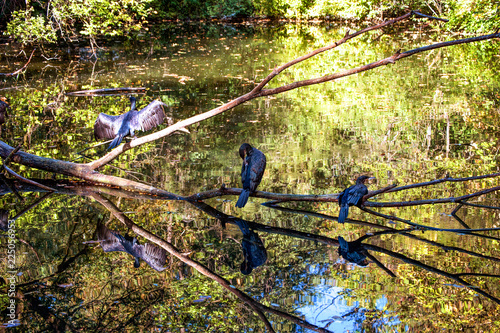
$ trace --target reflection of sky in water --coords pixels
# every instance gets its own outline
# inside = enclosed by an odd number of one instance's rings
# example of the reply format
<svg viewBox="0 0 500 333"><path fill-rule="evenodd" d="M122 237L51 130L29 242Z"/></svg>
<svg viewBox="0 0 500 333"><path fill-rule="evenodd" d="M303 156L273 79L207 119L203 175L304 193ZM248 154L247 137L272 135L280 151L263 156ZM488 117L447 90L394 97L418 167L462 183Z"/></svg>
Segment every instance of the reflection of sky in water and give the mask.
<svg viewBox="0 0 500 333"><path fill-rule="evenodd" d="M354 332L362 329L361 324L366 319L365 312L372 310L372 309L359 308L359 302L351 302L350 306L347 301L342 295L348 295L350 291L341 287L337 287L330 285L334 281L322 280L321 283L312 288L310 296L303 296L310 300L311 304L298 308L297 312L301 315L305 316L305 320L312 324L325 328L333 332ZM384 316L373 323L373 328L377 331L383 331L389 327L401 323L396 317L391 317L386 310ZM373 310L383 311L388 302L387 297L383 296L374 301L376 307Z"/></svg>

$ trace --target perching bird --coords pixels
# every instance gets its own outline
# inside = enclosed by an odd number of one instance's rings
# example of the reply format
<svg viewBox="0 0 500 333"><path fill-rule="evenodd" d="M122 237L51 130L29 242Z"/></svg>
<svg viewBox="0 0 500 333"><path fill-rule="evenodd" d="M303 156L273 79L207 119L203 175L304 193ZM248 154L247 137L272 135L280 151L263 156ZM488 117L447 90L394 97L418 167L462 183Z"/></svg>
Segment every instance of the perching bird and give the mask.
<svg viewBox="0 0 500 333"><path fill-rule="evenodd" d="M340 209L338 220L339 223L344 223L344 222L348 215L349 207L353 205L360 206L362 197L368 193L368 190L364 183L367 179L372 179L374 178L364 175L356 179L356 184L346 189L339 195L338 200L339 205Z"/></svg>
<svg viewBox="0 0 500 333"><path fill-rule="evenodd" d="M135 237L123 236L120 234L107 228L107 227L100 223L97 228L97 235L98 241L105 252L119 251L128 253L135 258L134 267L137 268L140 266L140 259L144 260L149 266L158 271L162 271L166 269L164 265L166 262L166 251L163 249L154 245L147 243L144 245L139 244Z"/></svg>
<svg viewBox="0 0 500 333"><path fill-rule="evenodd" d="M107 150L112 149L119 145L125 136L129 135L135 137L135 131L147 131L163 123L165 118L164 109L167 105L157 100L152 102L140 111L136 110L136 97L130 97L131 106L131 110L119 116L112 116L104 113L100 113L94 125L94 136L98 139L113 139Z"/></svg>
<svg viewBox="0 0 500 333"><path fill-rule="evenodd" d="M250 146L248 143L243 143L239 149L239 154L243 161L241 175L241 179L243 186L243 191L240 195L235 207L241 208L244 207L248 200L250 194L254 192L261 181L266 167L266 156L259 150Z"/></svg>
<svg viewBox="0 0 500 333"><path fill-rule="evenodd" d="M235 219L234 221L238 226L243 234L243 239L241 244L243 253L243 261L240 267L240 272L245 275L251 274L252 270L264 264L267 260L267 252L262 241L256 232L250 229L248 223L241 219Z"/></svg>

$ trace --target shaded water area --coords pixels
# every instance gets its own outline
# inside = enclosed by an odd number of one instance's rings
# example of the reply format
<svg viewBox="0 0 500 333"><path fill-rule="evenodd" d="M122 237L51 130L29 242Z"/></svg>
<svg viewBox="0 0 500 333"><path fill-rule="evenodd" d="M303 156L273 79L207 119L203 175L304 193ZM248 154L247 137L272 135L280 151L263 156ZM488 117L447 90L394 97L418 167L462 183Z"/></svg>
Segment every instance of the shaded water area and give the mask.
<svg viewBox="0 0 500 333"><path fill-rule="evenodd" d="M269 200L251 197L244 209L235 209L236 195L214 197L203 202L167 201L74 181L12 163L10 167L23 176L57 188L57 192L47 196L44 190L10 179L0 184L1 220L15 219L16 268L9 268L7 237L2 237L2 276L8 287L2 287L2 322L10 321L8 305L15 299L16 331L107 331L228 332L265 331L265 325L252 308L226 289L174 257L166 254L165 270L157 271L143 254L140 267L134 269L134 258L122 250L105 252L104 239L119 247L107 231L134 238L144 247L153 243L132 232L111 213L115 208L138 225L175 246L182 253L229 281L230 285L273 310L265 313L276 332L310 332L314 328L284 315L290 315L333 332L374 331L494 331L499 328L499 231L466 231L470 229L498 228L500 197L495 190L462 203L452 202L408 206L374 207L380 203L458 197L498 186L498 177L451 181L371 197L366 208L387 216L375 215L352 206L347 223L337 224L338 203L293 202L261 205ZM99 172L120 176L185 196L225 187L241 188L239 146L247 141L265 153L268 165L258 190L276 193L314 195L339 193L363 174L377 178L368 186L371 191L396 183L401 186L450 177L455 179L498 173L500 98L499 42L494 40L440 49L410 57L395 64L334 81L248 102L220 115L189 127L190 134L180 132L126 152ZM50 58L35 57L22 76L1 79L0 94L12 105L6 123L2 125L1 141L35 155L86 163L104 154L104 146L83 151L95 144L92 127L99 112L117 115L131 107L126 96L71 97L64 93L77 90L120 87L147 87L147 93L137 95L140 109L156 98L170 105L167 114L177 121L207 111L249 91L274 68L343 37L348 27L332 25L268 25L164 24L152 28L152 32L119 42L102 42L95 59L86 45L45 52ZM294 66L271 81L271 87L329 74L382 59L396 52L458 38L415 25L365 34L337 48ZM4 43L0 71L6 73L22 66L26 59L13 57L19 50ZM16 187L24 201L11 192L9 187ZM15 285L15 297L9 296L9 285ZM152 257L165 255L158 249Z"/></svg>

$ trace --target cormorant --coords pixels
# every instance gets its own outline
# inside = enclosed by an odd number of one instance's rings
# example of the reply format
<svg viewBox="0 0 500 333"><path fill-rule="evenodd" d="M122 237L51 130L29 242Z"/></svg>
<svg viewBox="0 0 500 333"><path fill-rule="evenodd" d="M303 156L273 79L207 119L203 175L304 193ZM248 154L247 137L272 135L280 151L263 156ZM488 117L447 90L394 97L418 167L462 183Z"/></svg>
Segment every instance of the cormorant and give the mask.
<svg viewBox="0 0 500 333"><path fill-rule="evenodd" d="M239 149L239 154L243 161L241 175L241 179L243 186L243 191L240 195L235 207L241 208L244 207L248 200L249 195L254 192L261 181L266 165L266 157L261 151L251 146L247 143L243 143Z"/></svg>
<svg viewBox="0 0 500 333"><path fill-rule="evenodd" d="M131 110L119 116L112 116L104 113L100 113L94 125L94 136L98 139L113 139L107 150L112 149L119 145L125 136L129 135L135 137L134 132L138 130L147 131L163 123L165 118L164 109L167 105L157 100L152 102L140 111L136 110L136 98L130 95Z"/></svg>
<svg viewBox="0 0 500 333"><path fill-rule="evenodd" d="M339 195L338 200L339 205L340 209L338 220L339 223L344 223L344 222L348 215L349 207L353 205L358 206L362 203L361 201L362 197L368 193L368 189L364 184L366 180L375 178L364 175L357 178L356 184L346 189Z"/></svg>
<svg viewBox="0 0 500 333"><path fill-rule="evenodd" d="M140 245L135 237L133 238L129 236L123 236L117 232L111 230L101 223L98 224L97 231L97 235L98 241L105 252L119 251L128 253L135 258L134 267L137 268L140 266L140 259L143 259L149 266L158 271L162 271L167 268L163 266L166 262L166 252L164 249L148 243Z"/></svg>

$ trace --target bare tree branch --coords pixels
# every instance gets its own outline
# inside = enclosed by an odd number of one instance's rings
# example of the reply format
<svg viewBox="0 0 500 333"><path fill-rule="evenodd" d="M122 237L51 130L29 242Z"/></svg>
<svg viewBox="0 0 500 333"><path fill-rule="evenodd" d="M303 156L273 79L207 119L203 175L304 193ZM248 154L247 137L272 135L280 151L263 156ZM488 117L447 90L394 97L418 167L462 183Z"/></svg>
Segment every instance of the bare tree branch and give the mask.
<svg viewBox="0 0 500 333"><path fill-rule="evenodd" d="M400 207L411 206L432 204L443 203L448 203L461 202L468 199L484 195L488 193L493 192L500 190L500 185L495 187L490 188L470 194L469 194L458 197L441 198L433 199L419 200L400 202L365 202L364 205L371 207Z"/></svg>
<svg viewBox="0 0 500 333"><path fill-rule="evenodd" d="M110 201L96 193L89 195L106 208L120 221L137 234L154 243L160 246L172 255L176 257L184 263L192 267L202 274L217 282L227 290L236 296L246 304L247 304L257 313L261 319L265 319L264 323L272 333L272 328L262 312L267 312L276 314L301 326L317 332L330 332L330 331L311 324L301 319L289 314L264 305L256 301L245 293L235 287L227 280L216 274L200 263L191 259L183 254L170 243L160 238L137 225L122 212Z"/></svg>
<svg viewBox="0 0 500 333"><path fill-rule="evenodd" d="M30 62L34 53L36 49L33 49L33 50L26 64L19 69L11 73L0 73L0 76L13 76L18 74L26 68Z"/></svg>
<svg viewBox="0 0 500 333"><path fill-rule="evenodd" d="M128 93L146 93L146 87L122 87L120 88L109 88L101 89L85 90L79 91L67 92L66 95L71 96L101 96L120 95Z"/></svg>
<svg viewBox="0 0 500 333"><path fill-rule="evenodd" d="M22 181L39 187L46 190L50 191L55 192L55 189L51 188L21 176L8 167L9 166L3 165L4 169L10 174L16 178Z"/></svg>
<svg viewBox="0 0 500 333"><path fill-rule="evenodd" d="M491 173L493 174L489 174L483 175L470 177L456 178L451 178L448 174L446 177L426 182L419 183L396 187L387 191L388 192L394 192L408 189L433 185L445 182L460 182L474 180L478 180L488 178L492 178L500 176L500 173Z"/></svg>
<svg viewBox="0 0 500 333"><path fill-rule="evenodd" d="M396 217L396 216L382 214L366 208L367 207L358 207L362 210L376 216L383 217L387 219L402 222L410 225L416 228L424 230L429 230L449 232L464 233L478 232L491 231L500 231L500 228L490 228L468 229L448 229L432 227L419 224L412 222L412 221Z"/></svg>
<svg viewBox="0 0 500 333"><path fill-rule="evenodd" d="M374 26L363 29L353 34L348 34L339 41L328 46L316 50L308 54L291 61L275 69L261 82L250 92L235 99L217 108L181 121L160 131L142 137L120 146L116 148L101 158L88 164L93 170L108 163L122 153L130 149L172 134L174 132L193 124L212 117L229 110L241 104L256 98L266 96L277 94L305 86L323 83L347 76L355 74L397 61L402 58L421 52L437 48L458 44L500 37L500 34L495 34L473 38L461 41L455 41L443 43L439 43L425 48L420 48L402 53L398 53L390 57L367 65L318 78L296 82L276 88L264 90L263 89L271 80L284 70L296 64L306 60L316 55L336 47L355 37L372 30L380 29L384 27L406 19L413 15L417 15L433 19L437 19L417 12L412 11L402 16L382 23Z"/></svg>

